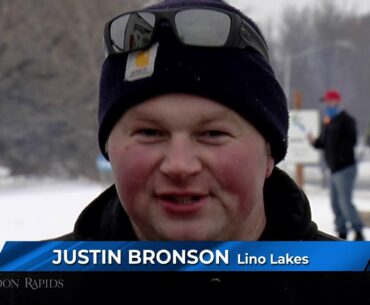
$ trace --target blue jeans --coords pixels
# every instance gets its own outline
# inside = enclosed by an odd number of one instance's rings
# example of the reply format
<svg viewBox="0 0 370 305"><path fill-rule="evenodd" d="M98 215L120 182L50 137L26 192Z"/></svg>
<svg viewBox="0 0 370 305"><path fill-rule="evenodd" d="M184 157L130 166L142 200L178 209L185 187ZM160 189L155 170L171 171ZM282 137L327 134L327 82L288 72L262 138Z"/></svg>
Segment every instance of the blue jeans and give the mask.
<svg viewBox="0 0 370 305"><path fill-rule="evenodd" d="M331 174L330 181L330 193L332 209L334 213L335 219L335 223L336 231L340 234L347 234L347 230L351 228L357 232L360 232L363 228L363 224L358 212L352 201L353 192L355 180L357 173L357 169L356 165L352 165Z"/></svg>

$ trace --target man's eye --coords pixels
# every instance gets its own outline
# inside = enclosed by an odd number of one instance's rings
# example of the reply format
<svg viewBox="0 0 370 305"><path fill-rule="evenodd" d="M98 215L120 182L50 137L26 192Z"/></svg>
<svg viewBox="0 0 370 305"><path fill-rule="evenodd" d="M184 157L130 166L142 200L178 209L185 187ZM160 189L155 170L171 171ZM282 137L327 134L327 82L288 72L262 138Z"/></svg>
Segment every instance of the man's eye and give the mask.
<svg viewBox="0 0 370 305"><path fill-rule="evenodd" d="M136 131L136 134L148 137L157 137L162 135L162 134L159 130L155 129L148 128L144 128Z"/></svg>
<svg viewBox="0 0 370 305"><path fill-rule="evenodd" d="M216 137L227 136L227 133L222 131L216 130L208 130L210 131L206 131L202 133L202 136L209 137Z"/></svg>
<svg viewBox="0 0 370 305"><path fill-rule="evenodd" d="M200 142L207 144L216 145L221 145L227 143L228 139L230 138L230 134L226 132L219 130L208 130L201 133L200 132L199 138L198 138Z"/></svg>

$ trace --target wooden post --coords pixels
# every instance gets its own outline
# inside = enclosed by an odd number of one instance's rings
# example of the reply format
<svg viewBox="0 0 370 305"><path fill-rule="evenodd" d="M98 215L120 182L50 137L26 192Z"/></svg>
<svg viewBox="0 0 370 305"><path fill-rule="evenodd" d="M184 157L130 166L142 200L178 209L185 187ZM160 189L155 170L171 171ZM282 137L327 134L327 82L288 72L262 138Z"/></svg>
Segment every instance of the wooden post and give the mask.
<svg viewBox="0 0 370 305"><path fill-rule="evenodd" d="M304 187L304 167L302 163L296 163L295 174L295 179L297 184L302 188ZM297 91L294 91L293 94L293 109L298 110L302 109L302 104L303 104L302 100L302 96L301 92Z"/></svg>

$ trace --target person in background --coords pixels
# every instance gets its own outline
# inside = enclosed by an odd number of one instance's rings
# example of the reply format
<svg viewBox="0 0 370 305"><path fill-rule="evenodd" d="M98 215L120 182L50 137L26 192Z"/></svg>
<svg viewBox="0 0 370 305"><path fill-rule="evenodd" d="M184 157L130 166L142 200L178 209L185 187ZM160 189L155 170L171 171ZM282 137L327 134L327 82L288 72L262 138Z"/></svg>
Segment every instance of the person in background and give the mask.
<svg viewBox="0 0 370 305"><path fill-rule="evenodd" d="M359 241L364 240L363 229L363 222L352 200L357 170L354 147L355 148L357 138L356 123L354 118L346 111L341 107L341 96L338 90L328 90L321 99L324 104L324 112L323 123L320 135L315 139L312 135L308 135L309 140L313 147L324 150L324 155L326 163L330 171L330 198L335 220L335 227L339 237L342 239L347 239L349 230L354 230L355 234L355 240Z"/></svg>

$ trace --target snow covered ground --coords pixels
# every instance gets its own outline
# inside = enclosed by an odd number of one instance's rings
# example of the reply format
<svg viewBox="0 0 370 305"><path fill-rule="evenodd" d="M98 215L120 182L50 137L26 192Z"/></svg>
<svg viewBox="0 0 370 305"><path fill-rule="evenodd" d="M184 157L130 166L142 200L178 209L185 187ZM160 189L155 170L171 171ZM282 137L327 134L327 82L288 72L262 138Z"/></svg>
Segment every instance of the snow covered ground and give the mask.
<svg viewBox="0 0 370 305"><path fill-rule="evenodd" d="M46 180L28 181L24 184L18 185L18 183L5 187L0 188L0 242L6 240L39 240L58 236L72 231L75 220L84 207L97 195L103 190L103 186L98 184L83 180L71 181L58 181L47 179Z"/></svg>
<svg viewBox="0 0 370 305"><path fill-rule="evenodd" d="M40 180L19 178L15 179L6 175L0 176L0 250L3 242L13 240L40 240L55 237L72 231L75 220L84 207L106 187L94 182L84 180L66 181L58 181L51 179L44 179ZM328 190L321 183L321 170L317 167L307 167L305 171L306 183L304 187L311 204L313 219L318 225L320 229L328 233L335 234L333 223L333 216L330 208ZM361 212L370 212L370 162L362 162L359 166L359 174L353 201ZM370 241L370 227L365 227L365 237ZM292 169L285 168L288 172Z"/></svg>

